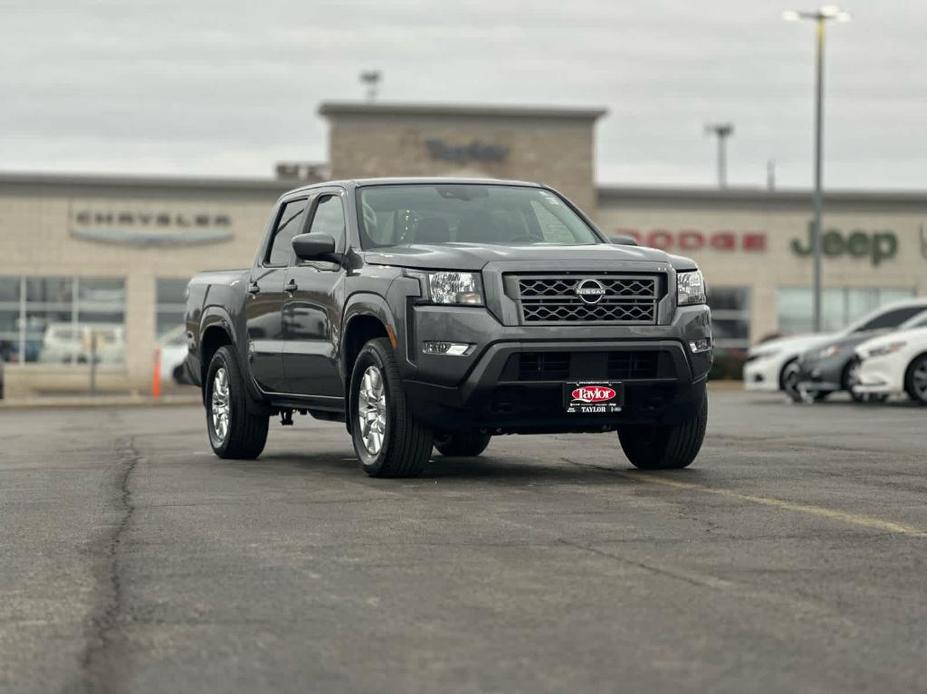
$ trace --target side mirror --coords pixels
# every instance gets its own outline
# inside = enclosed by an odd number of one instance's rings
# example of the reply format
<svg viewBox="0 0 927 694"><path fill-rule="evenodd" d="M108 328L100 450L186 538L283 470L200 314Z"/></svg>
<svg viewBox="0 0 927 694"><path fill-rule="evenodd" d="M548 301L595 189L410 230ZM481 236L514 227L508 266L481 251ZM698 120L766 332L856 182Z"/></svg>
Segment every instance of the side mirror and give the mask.
<svg viewBox="0 0 927 694"><path fill-rule="evenodd" d="M630 236L622 235L614 235L609 238L613 244L620 245L624 245L637 246L639 245L635 238Z"/></svg>
<svg viewBox="0 0 927 694"><path fill-rule="evenodd" d="M336 245L335 240L331 235L320 233L299 234L292 239L292 246L296 255L299 260L322 260L335 261L335 251Z"/></svg>

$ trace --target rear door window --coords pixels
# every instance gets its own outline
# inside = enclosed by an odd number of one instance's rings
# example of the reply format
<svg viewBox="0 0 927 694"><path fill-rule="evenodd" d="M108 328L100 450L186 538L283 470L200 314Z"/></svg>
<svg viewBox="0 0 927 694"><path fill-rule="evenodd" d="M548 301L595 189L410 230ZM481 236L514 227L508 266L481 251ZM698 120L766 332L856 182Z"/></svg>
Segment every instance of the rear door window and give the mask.
<svg viewBox="0 0 927 694"><path fill-rule="evenodd" d="M286 202L278 218L271 245L266 260L266 265L277 266L286 266L291 256L292 248L291 244L292 238L301 232L305 224L308 200L304 199Z"/></svg>

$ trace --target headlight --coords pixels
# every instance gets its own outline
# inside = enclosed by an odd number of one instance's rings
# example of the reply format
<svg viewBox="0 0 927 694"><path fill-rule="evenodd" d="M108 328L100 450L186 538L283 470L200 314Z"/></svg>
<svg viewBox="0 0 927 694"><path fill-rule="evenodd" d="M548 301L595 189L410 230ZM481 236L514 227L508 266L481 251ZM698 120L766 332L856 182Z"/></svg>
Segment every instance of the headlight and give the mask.
<svg viewBox="0 0 927 694"><path fill-rule="evenodd" d="M867 358L883 356L896 352L905 347L907 343L903 341L897 341L891 343L873 348L868 351Z"/></svg>
<svg viewBox="0 0 927 694"><path fill-rule="evenodd" d="M438 272L424 272L428 300L437 304L453 304L479 306L483 304L483 296L480 273L436 271Z"/></svg>
<svg viewBox="0 0 927 694"><path fill-rule="evenodd" d="M685 305L702 304L706 303L706 296L704 280L701 271L686 271L677 273L677 304L681 306Z"/></svg>

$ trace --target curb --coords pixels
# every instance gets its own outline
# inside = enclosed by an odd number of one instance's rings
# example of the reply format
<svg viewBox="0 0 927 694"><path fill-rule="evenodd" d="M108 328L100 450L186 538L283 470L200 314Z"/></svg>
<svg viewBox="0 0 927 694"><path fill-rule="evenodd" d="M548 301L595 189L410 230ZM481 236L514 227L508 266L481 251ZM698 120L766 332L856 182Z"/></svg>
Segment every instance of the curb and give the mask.
<svg viewBox="0 0 927 694"><path fill-rule="evenodd" d="M21 400L0 401L0 410L59 409L65 409L95 407L163 407L201 405L202 401L199 395L162 396L158 399L140 396L101 396L92 396L33 398Z"/></svg>

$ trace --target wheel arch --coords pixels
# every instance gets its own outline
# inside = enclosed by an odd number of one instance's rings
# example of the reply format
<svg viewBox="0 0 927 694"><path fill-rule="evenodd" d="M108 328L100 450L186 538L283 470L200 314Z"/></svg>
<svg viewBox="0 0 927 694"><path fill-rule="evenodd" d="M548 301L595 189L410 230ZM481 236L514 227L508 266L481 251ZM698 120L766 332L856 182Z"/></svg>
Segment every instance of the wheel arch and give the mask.
<svg viewBox="0 0 927 694"><path fill-rule="evenodd" d="M927 350L922 350L911 358L904 370L903 385L909 397L916 401L918 399L911 393L910 386L910 381L914 365L922 358L927 358Z"/></svg>
<svg viewBox="0 0 927 694"><path fill-rule="evenodd" d="M794 355L785 360L779 370L778 377L779 391L785 391L785 377L787 369L793 364L797 363L799 355Z"/></svg>

